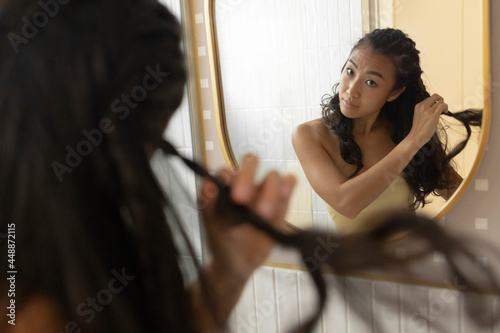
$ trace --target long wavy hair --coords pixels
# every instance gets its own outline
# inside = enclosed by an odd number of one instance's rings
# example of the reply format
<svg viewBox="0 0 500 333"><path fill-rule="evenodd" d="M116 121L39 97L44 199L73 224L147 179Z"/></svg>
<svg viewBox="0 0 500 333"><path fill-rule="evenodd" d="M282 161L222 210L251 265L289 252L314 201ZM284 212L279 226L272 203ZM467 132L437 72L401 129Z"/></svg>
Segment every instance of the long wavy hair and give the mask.
<svg viewBox="0 0 500 333"><path fill-rule="evenodd" d="M50 21L35 30L23 27L30 18L44 19L38 0L2 1L0 29L6 36L0 43L0 233L5 234L15 223L16 241L16 308L20 312L27 299L35 295L47 296L60 305L68 322L73 322L83 331L92 333L103 332L195 332L191 299L185 288L185 280L178 263L179 255L171 225L181 224L175 214L164 214L173 208L168 198L161 190L149 164L148 147L161 149L167 154L178 155L172 145L162 139L165 126L182 99L186 77L179 22L155 0L100 0L72 1L51 10ZM450 273L473 292L483 286L456 262L456 256L468 263L474 260L467 243L448 236L437 224L415 216L397 216L368 234L345 236L327 233L303 231L292 235L277 231L247 208L231 202L228 187L196 163L179 156L197 174L211 179L221 189L217 205L220 215L253 225L286 246L297 248L306 260L315 258L318 242L338 244L337 250L317 262L317 266L325 265L338 274L345 274L369 267L402 266L431 253L442 253L449 261ZM426 246L410 253L403 260L387 248L387 240L402 231L407 231L413 240L425 240ZM311 332L326 303L326 285L319 269L306 265L318 289L318 308L314 315L294 332ZM4 272L9 270L6 242L1 242L0 267ZM108 304L100 309L92 306L92 297ZM488 273L487 269L477 268L475 274ZM470 309L481 310L476 301ZM481 322L475 311L470 317ZM209 293L205 287L205 297L209 300Z"/></svg>
<svg viewBox="0 0 500 333"><path fill-rule="evenodd" d="M66 316L85 332L193 332L189 300L178 264L178 252L166 221L164 208L168 205L151 170L146 147L158 147L166 124L182 100L185 81L184 56L180 48L181 28L174 16L163 6L152 0L96 0L74 1L48 8L53 17L35 0L4 1L0 11L3 37L0 46L0 185L0 226L6 234L8 224L16 223L18 307L23 305L23 295L47 295L53 298L67 311ZM99 314L92 317L90 304L82 305L119 275L126 285ZM6 251L1 252L2 267L7 262ZM43 17L43 12L49 20L43 26Z"/></svg>
<svg viewBox="0 0 500 333"><path fill-rule="evenodd" d="M417 104L430 96L421 78L423 72L420 66L420 57L415 42L400 30L389 28L375 30L367 34L356 43L352 50L366 46L370 48L372 52L386 56L393 62L396 69L394 91L407 87L402 94L392 102L388 102L382 107L380 115L390 123L391 136L394 143L398 144L409 134L413 123L414 109ZM469 109L464 111L444 114L461 122L467 131L467 137L461 142L451 149L447 147L446 131L438 129L429 142L420 149L403 171L403 176L413 190L414 196L414 207L424 206L426 202L426 197L437 189L450 189L456 180L448 171L452 166L452 159L464 149L471 135L471 126L480 126L482 119L482 110ZM338 85L334 85L334 95L325 95L322 104L322 113L324 122L330 127L330 131L338 137L341 156L345 162L356 166L356 170L350 177L354 177L363 168L363 162L361 149L355 141L353 133L353 123L351 119L343 115L340 109Z"/></svg>

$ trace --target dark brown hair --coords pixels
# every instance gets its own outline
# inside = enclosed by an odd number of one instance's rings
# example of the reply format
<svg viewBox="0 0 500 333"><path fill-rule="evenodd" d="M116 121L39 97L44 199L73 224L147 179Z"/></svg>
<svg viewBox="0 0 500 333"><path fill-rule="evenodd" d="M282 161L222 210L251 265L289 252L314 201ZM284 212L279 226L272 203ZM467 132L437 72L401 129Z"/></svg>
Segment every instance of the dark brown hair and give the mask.
<svg viewBox="0 0 500 333"><path fill-rule="evenodd" d="M169 206L168 199L164 197L150 168L146 146L157 147L167 122L181 101L186 77L183 54L180 47L181 29L177 20L165 7L153 0L97 0L54 2L53 17L35 0L17 0L2 2L1 14L3 38L0 44L0 187L0 230L6 232L8 223L16 223L17 247L16 264L19 269L16 283L25 295L47 295L57 300L67 312L66 316L85 332L193 332L190 302L178 264L178 251L172 240L172 232L167 224L164 208ZM117 276L135 277L98 315L92 316L87 297L94 297ZM2 250L0 256L4 272L7 251ZM43 17L48 17L46 24L40 24Z"/></svg>
<svg viewBox="0 0 500 333"><path fill-rule="evenodd" d="M72 1L58 7L58 13L29 37L23 35L24 25L41 10L38 0L13 0L2 2L0 27L6 35L13 33L25 39L1 39L0 48L0 233L6 233L10 224L16 225L18 308L22 308L24 298L41 294L56 300L65 311L65 317L86 332L195 332L191 303L178 262L179 254L171 227L181 223L175 214L165 215L165 210L173 211L172 204L160 189L149 164L147 147L160 148L167 154L178 155L174 148L162 138L162 132L181 100L186 79L178 21L155 0L102 0ZM397 216L370 233L350 236L305 231L292 235L276 231L247 208L230 202L228 187L196 163L183 158L184 162L199 175L212 179L220 188L218 207L221 216L244 221L265 232L284 245L297 248L305 258L311 257L319 240L338 243L340 249L319 264L341 275L369 267L400 266L433 251L440 251L449 259L451 271L474 290L482 286L468 276L455 263L455 254L469 254L469 250L430 221L412 216ZM429 244L402 260L387 250L387 239L403 230ZM318 288L319 310L296 332L311 332L325 304L327 288L320 271L310 267L309 271ZM125 287L93 317L88 298L116 287L117 280ZM7 252L2 243L0 269L7 271Z"/></svg>
<svg viewBox="0 0 500 333"><path fill-rule="evenodd" d="M411 129L413 123L414 109L417 104L430 96L426 89L421 77L423 72L420 66L420 53L416 48L416 43L400 30L389 28L384 29L377 29L367 34L356 43L352 50L366 46L374 53L381 54L391 59L395 66L396 72L394 91L407 87L396 100L384 104L380 114L391 124L392 138L393 142L398 144L407 136ZM451 150L447 152L447 142L445 130L437 131L430 140L418 151L403 172L403 176L412 188L415 200L414 207L424 206L426 197L437 189L450 189L456 180L451 178L448 171L451 166L452 159L464 149L471 134L471 126L481 126L482 116L482 111L469 109L464 111L444 114L458 120L464 125L467 132L467 137ZM351 177L355 176L363 166L361 150L355 141L352 131L352 120L343 115L340 109L339 96L335 85L333 96L326 95L323 101L323 119L330 129L339 139L339 145L342 158L348 163L358 167Z"/></svg>

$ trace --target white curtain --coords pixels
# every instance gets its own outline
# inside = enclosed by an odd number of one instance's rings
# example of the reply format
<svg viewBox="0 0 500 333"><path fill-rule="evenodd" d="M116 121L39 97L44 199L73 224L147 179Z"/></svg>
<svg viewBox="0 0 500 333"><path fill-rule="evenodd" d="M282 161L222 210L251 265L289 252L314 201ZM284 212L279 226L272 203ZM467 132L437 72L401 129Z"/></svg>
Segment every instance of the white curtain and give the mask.
<svg viewBox="0 0 500 333"><path fill-rule="evenodd" d="M362 8L360 0L233 0L231 6L216 6L217 30L221 62L224 97L228 129L233 150L238 160L246 151L257 153L262 162L261 175L267 170L274 169L295 174L299 182L286 220L300 227L334 228L323 201L313 192L302 171L291 144L291 133L298 124L321 117L321 103L323 95L332 93L332 86L338 82L341 68L353 45L362 35Z"/></svg>

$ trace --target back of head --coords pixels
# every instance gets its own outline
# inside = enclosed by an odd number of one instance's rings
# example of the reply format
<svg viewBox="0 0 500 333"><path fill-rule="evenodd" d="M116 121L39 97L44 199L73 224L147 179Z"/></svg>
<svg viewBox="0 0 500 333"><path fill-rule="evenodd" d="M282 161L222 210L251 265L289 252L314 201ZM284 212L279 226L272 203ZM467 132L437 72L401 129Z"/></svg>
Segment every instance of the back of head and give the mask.
<svg viewBox="0 0 500 333"><path fill-rule="evenodd" d="M0 230L5 231L8 224L15 223L19 247L16 260L19 267L18 284L26 297L40 292L56 299L69 311L65 314L85 326L90 318L76 314L75 310L90 296L105 288L116 275L123 272L136 278L121 294L115 295L112 303L83 330L91 332L114 329L121 332L152 331L159 327L174 331L188 329L180 310L187 304L179 304L176 309L165 307L170 304L163 297L184 297L183 281L176 264L177 257L162 213L165 201L154 179L148 163L147 147L155 148L170 117L181 102L186 76L180 42L180 27L176 19L156 0L100 0L68 1L8 0L1 3L1 28L6 36L0 43L0 161ZM165 286L157 286L160 279L179 292L168 293ZM160 324L169 312L171 326ZM7 262L5 250L0 256L3 263Z"/></svg>

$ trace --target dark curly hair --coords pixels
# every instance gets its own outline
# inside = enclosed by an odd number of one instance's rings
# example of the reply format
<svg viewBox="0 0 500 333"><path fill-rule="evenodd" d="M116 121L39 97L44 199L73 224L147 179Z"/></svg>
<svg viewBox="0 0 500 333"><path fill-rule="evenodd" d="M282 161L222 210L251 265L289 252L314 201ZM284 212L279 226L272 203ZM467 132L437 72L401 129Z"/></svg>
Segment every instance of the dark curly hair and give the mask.
<svg viewBox="0 0 500 333"><path fill-rule="evenodd" d="M54 14L46 24L30 31L23 26L28 18L43 18L44 11L37 0L2 1L1 29L7 37L0 44L0 217L0 229L5 233L9 224L16 222L16 241L19 247L16 255L18 307L23 308L23 295L48 295L62 305L67 319L73 321L85 332L194 332L193 322L189 317L191 305L177 260L179 255L166 222L165 209L169 201L163 196L150 167L145 145L158 147L166 124L182 100L186 76L179 21L156 0L96 0L74 1L49 9ZM117 276L134 278L95 319L81 304ZM115 103L125 94L136 95L140 103ZM2 250L0 256L4 272L7 252ZM92 147L84 142L94 142Z"/></svg>
<svg viewBox="0 0 500 333"><path fill-rule="evenodd" d="M430 96L426 89L421 77L423 72L420 66L420 57L415 42L400 30L389 28L384 29L377 29L361 38L352 50L365 46L369 47L374 53L381 54L392 60L396 69L394 91L406 87L399 97L391 102L386 102L381 111L381 115L391 123L392 140L397 144L403 140L411 130L413 122L414 109L417 104ZM411 187L414 194L414 208L425 205L427 195L438 189L450 189L455 180L448 171L453 158L465 148L471 134L471 126L481 126L482 116L482 110L475 110L469 109L464 111L445 114L462 122L467 132L467 137L455 147L448 152L446 135L444 131L437 130L429 142L420 149L403 171L403 176ZM354 140L352 119L344 116L340 110L339 97L336 84L334 88L334 96L327 95L323 98L322 107L323 120L330 127L330 131L338 136L341 156L346 162L357 167L351 177L355 176L363 166L361 149Z"/></svg>
<svg viewBox="0 0 500 333"><path fill-rule="evenodd" d="M155 0L83 0L67 2L35 38L23 40L3 38L0 46L0 235L16 223L16 265L19 269L16 282L16 307L19 312L32 295L47 296L59 304L69 325L90 333L197 332L191 299L179 263L176 227L182 228L176 215L164 213L174 211L169 196L163 193L151 169L145 144L161 149L167 154L178 154L172 146L162 138L163 130L182 99L186 75L181 47L181 29L175 17ZM470 252L466 242L449 238L438 225L417 216L398 216L371 233L353 237L323 232L302 232L291 235L276 231L245 206L230 201L229 188L196 162L183 158L187 166L203 177L212 179L220 188L218 206L224 223L224 214L232 214L232 220L251 224L285 245L299 249L318 290L318 306L314 314L293 332L311 332L326 304L326 284L316 266L329 267L336 273L345 274L372 267L401 267L430 253L439 252L449 259L450 274L474 292L482 286L468 274L471 266L458 267L455 262ZM6 35L22 31L23 17L31 17L40 10L38 0L11 0L2 2L0 28ZM412 232L414 238L426 240L429 245L402 259L386 248L387 241L402 231ZM93 295L106 295L104 288L117 288L109 283L120 278L127 284L97 316L81 305ZM117 106L114 101L119 96L153 86L153 81L144 79L153 71L168 74L157 87L141 97L141 103ZM69 147L88 155L77 164L74 155L69 164L79 166L70 168L61 164L68 161ZM334 244L337 250L318 261L318 244ZM8 272L8 253L5 241L0 252L0 270ZM1 284L0 304L5 298L5 279ZM86 139L98 142L89 153ZM481 310L477 302L465 303L475 310ZM92 129L99 128L108 134L100 137ZM487 273L487 269L478 267L473 274ZM477 322L484 319L471 312L470 317ZM211 300L206 282L203 289ZM316 261L313 266L307 264L313 257Z"/></svg>

